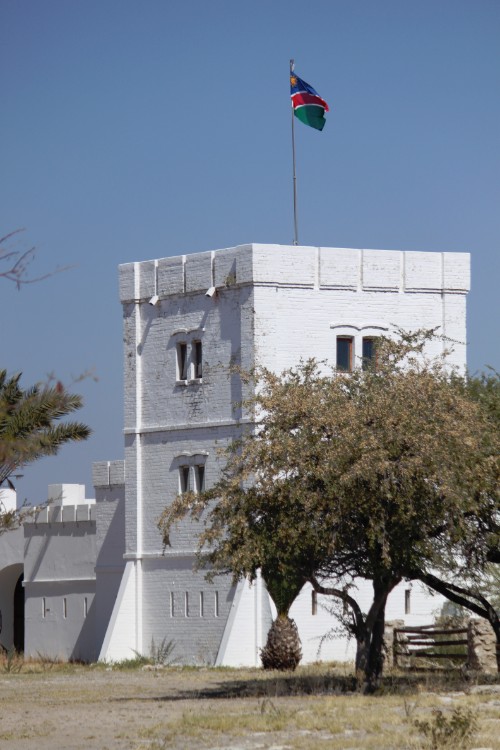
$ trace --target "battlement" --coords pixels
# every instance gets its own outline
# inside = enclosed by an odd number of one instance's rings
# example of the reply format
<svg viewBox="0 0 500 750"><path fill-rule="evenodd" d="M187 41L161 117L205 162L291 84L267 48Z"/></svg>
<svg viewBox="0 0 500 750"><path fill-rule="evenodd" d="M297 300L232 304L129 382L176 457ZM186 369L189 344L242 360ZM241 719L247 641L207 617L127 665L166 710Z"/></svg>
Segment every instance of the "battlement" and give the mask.
<svg viewBox="0 0 500 750"><path fill-rule="evenodd" d="M120 486L125 484L125 465L123 460L116 460L112 461L104 461L94 462L92 465L92 475L94 488L106 488L116 486Z"/></svg>
<svg viewBox="0 0 500 750"><path fill-rule="evenodd" d="M47 505L34 509L34 513L26 517L24 524L61 523L91 521L96 521L96 499L85 499L85 484L48 484L48 498Z"/></svg>
<svg viewBox="0 0 500 750"><path fill-rule="evenodd" d="M126 264L119 266L121 302L148 301L156 295L161 299L176 295L206 292L212 287L220 289L246 285L296 287L315 289L343 289L352 291L417 292L441 292L464 294L470 290L470 253L405 251L252 244L232 248Z"/></svg>
<svg viewBox="0 0 500 750"><path fill-rule="evenodd" d="M93 499L82 504L74 505L51 505L44 507L25 519L24 524L44 524L92 521L96 521L96 505Z"/></svg>

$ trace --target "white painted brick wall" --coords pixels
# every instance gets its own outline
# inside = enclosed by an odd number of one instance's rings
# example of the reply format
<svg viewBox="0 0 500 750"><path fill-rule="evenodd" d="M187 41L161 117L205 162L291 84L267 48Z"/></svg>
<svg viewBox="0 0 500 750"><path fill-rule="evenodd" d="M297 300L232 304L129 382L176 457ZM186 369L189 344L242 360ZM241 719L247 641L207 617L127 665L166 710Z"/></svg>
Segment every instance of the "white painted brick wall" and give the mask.
<svg viewBox="0 0 500 750"><path fill-rule="evenodd" d="M407 291L415 291L426 290L435 291L442 289L442 276L443 258L442 253L416 252L409 251L405 253L405 287Z"/></svg>
<svg viewBox="0 0 500 750"><path fill-rule="evenodd" d="M94 603L95 583L87 581L67 581L63 579L38 584L29 582L25 583L25 657L39 658L44 656L61 660L76 659L87 661L95 661L97 657L95 634ZM44 618L42 606L45 597L46 613ZM85 610L85 599L88 605ZM63 608L66 599L66 609Z"/></svg>
<svg viewBox="0 0 500 750"><path fill-rule="evenodd" d="M319 273L320 286L325 287L349 288L357 290L361 283L361 269L362 251L358 250L339 248L332 252L327 249L320 248Z"/></svg>
<svg viewBox="0 0 500 750"><path fill-rule="evenodd" d="M193 572L194 557L171 557L166 559L146 560L144 564L144 608L143 613L144 623L143 648L145 653L149 652L152 640L157 646L165 638L174 642L175 646L173 657L178 662L186 664L214 664L234 595L234 589L228 576L217 577L213 584L207 582L203 572ZM200 593L203 594L203 615L200 614ZM215 597L217 593L218 599L218 617L215 608ZM188 596L188 614L186 614L186 592ZM171 609L171 598L172 594L174 603L173 615Z"/></svg>
<svg viewBox="0 0 500 750"><path fill-rule="evenodd" d="M380 289L399 290L401 282L401 269L402 257L400 252L396 251L366 250L362 250L362 280L363 288L367 290L372 289Z"/></svg>
<svg viewBox="0 0 500 750"><path fill-rule="evenodd" d="M134 274L134 263L127 263L119 266L119 293L121 302L132 301L135 299Z"/></svg>
<svg viewBox="0 0 500 750"><path fill-rule="evenodd" d="M248 284L252 282L252 270L253 266L252 245L244 245L239 247L226 250L219 250L214 255L214 283L216 287L222 288L236 284Z"/></svg>
<svg viewBox="0 0 500 750"><path fill-rule="evenodd" d="M212 258L211 252L205 252L186 256L185 272L186 284L186 292L201 291L206 291L212 284L211 268Z"/></svg>
<svg viewBox="0 0 500 750"><path fill-rule="evenodd" d="M181 294L184 290L184 266L182 256L178 256L173 258L165 258L158 261L158 267L157 272L158 284L157 291L159 296L166 296L174 294Z"/></svg>
<svg viewBox="0 0 500 750"><path fill-rule="evenodd" d="M469 285L469 255L284 246L250 245L157 261L158 284L155 288L154 261L135 265L140 285L135 284L133 264L120 267L120 295L124 304L126 548L129 557L143 549L143 604L133 595L134 577L130 576L122 597L127 616L118 608L113 614L115 636L105 643L110 654L118 642L122 651L127 642L126 625L131 606L142 608L143 649L147 649L151 637L169 636L179 639L186 661L212 659L222 638L221 622L211 626L202 618L181 622L173 622L164 630L168 585L179 596L186 591L197 593L208 585L199 574L191 573L189 557L180 565L178 554L195 550L196 526L185 520L172 534L172 548L161 558L161 539L155 524L163 508L177 494L179 457L183 453L206 452L206 485L215 482L221 465L216 451L239 433L241 413L233 405L248 395L238 378L227 371L232 358L248 369L256 362L277 371L297 364L300 358L314 357L335 364L335 340L341 325L354 326L356 355L360 356L361 336L373 334L369 327L417 329L440 326L445 335L458 341L450 362L462 368L465 361L465 293ZM176 343L196 339L203 342L203 383L176 384ZM311 593L304 593L294 607L306 640L306 660L315 659L313 645L326 626L321 617L307 619ZM141 439L142 511L140 523L137 516L137 451ZM393 593L387 616L400 617L402 591ZM161 300L156 307L147 303L156 290ZM218 293L210 299L204 292L215 283ZM440 353L443 343L432 344L428 354ZM345 642L338 642L331 653L345 652ZM136 314L140 314L139 338L136 334ZM143 373L139 383L135 382L138 365ZM138 291L142 304L131 305Z"/></svg>

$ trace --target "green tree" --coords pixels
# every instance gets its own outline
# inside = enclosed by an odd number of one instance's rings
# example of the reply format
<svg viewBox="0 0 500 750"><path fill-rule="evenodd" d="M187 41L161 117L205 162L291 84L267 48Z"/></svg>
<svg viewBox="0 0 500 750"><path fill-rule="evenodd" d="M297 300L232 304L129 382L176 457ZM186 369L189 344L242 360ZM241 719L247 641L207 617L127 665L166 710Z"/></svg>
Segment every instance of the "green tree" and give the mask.
<svg viewBox="0 0 500 750"><path fill-rule="evenodd" d="M486 456L491 456L491 468L494 481L489 499L491 512L474 519L478 527L478 536L484 547L488 564L484 567L468 567L457 580L456 572L451 568L440 570L415 572L415 577L454 603L488 620L494 631L500 649L500 570L498 566L500 562L500 510L496 485L498 478L498 436L500 432L500 378L498 373L491 368L490 371L455 382L456 386L463 389L465 395L478 403L486 417L484 437ZM500 650L498 650L498 667L500 672ZM474 539L471 544L476 544Z"/></svg>
<svg viewBox="0 0 500 750"><path fill-rule="evenodd" d="M0 485L5 483L12 487L11 476L19 469L43 457L56 454L61 447L67 443L87 439L91 433L90 428L81 422L69 421L59 421L82 407L82 400L79 395L70 393L58 382L55 386L39 384L24 390L20 384L21 373L9 376L6 370L0 370ZM0 533L16 526L28 510L23 508L22 511L0 512Z"/></svg>
<svg viewBox="0 0 500 750"><path fill-rule="evenodd" d="M427 361L424 352L433 332L418 332L395 340L379 339L375 367L357 370L349 375L327 372L315 362L306 362L277 376L264 369L257 373L255 394L249 405L255 409L256 428L247 432L228 449L226 466L217 485L200 496L180 496L167 508L158 523L167 544L171 525L187 513L205 520L199 539L198 565L210 568L210 574L231 571L235 579L255 576L258 567L291 594L309 580L319 592L337 596L349 605L352 615L351 630L357 641L356 669L364 678L367 691L376 687L382 674L385 607L388 595L401 580L456 566L482 568L486 561L486 529L494 524L498 471L498 437L491 436L487 412L468 392L461 377L449 375L444 357ZM373 582L373 600L365 614L345 582L359 576ZM271 595L276 583L270 580Z"/></svg>

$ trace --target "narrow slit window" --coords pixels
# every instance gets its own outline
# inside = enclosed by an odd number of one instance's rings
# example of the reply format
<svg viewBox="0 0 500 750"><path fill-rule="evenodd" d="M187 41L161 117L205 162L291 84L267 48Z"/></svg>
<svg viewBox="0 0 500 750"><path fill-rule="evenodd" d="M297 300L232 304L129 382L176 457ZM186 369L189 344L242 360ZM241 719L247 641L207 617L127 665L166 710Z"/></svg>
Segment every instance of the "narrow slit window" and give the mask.
<svg viewBox="0 0 500 750"><path fill-rule="evenodd" d="M170 617L174 617L175 612L175 608L174 591L170 592Z"/></svg>
<svg viewBox="0 0 500 750"><path fill-rule="evenodd" d="M314 589L312 592L311 605L311 613L313 616L317 615L317 593Z"/></svg>
<svg viewBox="0 0 500 750"><path fill-rule="evenodd" d="M86 618L88 614L88 601L87 597L84 597L83 608L83 614L84 618Z"/></svg>
<svg viewBox="0 0 500 750"><path fill-rule="evenodd" d="M202 341L193 341L193 354L194 374L195 379L201 379L203 374L202 357Z"/></svg>
<svg viewBox="0 0 500 750"><path fill-rule="evenodd" d="M215 591L214 598L214 615L215 617L219 617L219 593Z"/></svg>
<svg viewBox="0 0 500 750"><path fill-rule="evenodd" d="M63 618L66 619L67 617L67 599L65 596L63 599Z"/></svg>
<svg viewBox="0 0 500 750"><path fill-rule="evenodd" d="M44 596L42 599L42 617L45 618L47 613L46 599Z"/></svg>
<svg viewBox="0 0 500 750"><path fill-rule="evenodd" d="M352 337L342 337L338 336L336 344L336 367L339 372L352 372L353 350L353 341Z"/></svg>
<svg viewBox="0 0 500 750"><path fill-rule="evenodd" d="M376 369L376 344L375 339L371 337L367 337L362 339L362 369L365 370Z"/></svg>
<svg viewBox="0 0 500 750"><path fill-rule="evenodd" d="M411 614L411 590L406 588L405 593L405 615L407 615Z"/></svg>
<svg viewBox="0 0 500 750"><path fill-rule="evenodd" d="M204 615L204 596L203 592L200 592L199 599L199 609L200 617L203 617Z"/></svg>
<svg viewBox="0 0 500 750"><path fill-rule="evenodd" d="M200 493L204 491L205 487L205 468L204 464L196 464L195 467L196 491L196 492Z"/></svg>
<svg viewBox="0 0 500 750"><path fill-rule="evenodd" d="M190 470L188 465L183 465L179 467L179 493L183 494L188 492L190 488L189 485L189 478Z"/></svg>
<svg viewBox="0 0 500 750"><path fill-rule="evenodd" d="M189 617L189 593L187 592L185 592L185 602L184 600L185 617Z"/></svg>
<svg viewBox="0 0 500 750"><path fill-rule="evenodd" d="M183 342L177 344L177 379L182 381L187 380L188 374L187 346L187 344Z"/></svg>

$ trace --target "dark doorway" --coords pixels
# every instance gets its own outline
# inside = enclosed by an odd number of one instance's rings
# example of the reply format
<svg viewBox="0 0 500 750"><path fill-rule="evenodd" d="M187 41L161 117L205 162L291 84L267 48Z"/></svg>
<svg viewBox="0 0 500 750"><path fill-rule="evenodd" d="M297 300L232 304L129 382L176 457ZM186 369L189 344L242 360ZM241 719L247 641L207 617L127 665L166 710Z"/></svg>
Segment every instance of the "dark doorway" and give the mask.
<svg viewBox="0 0 500 750"><path fill-rule="evenodd" d="M16 584L14 592L14 622L13 643L14 647L17 652L24 652L25 608L25 599L23 583L24 576L21 574Z"/></svg>

